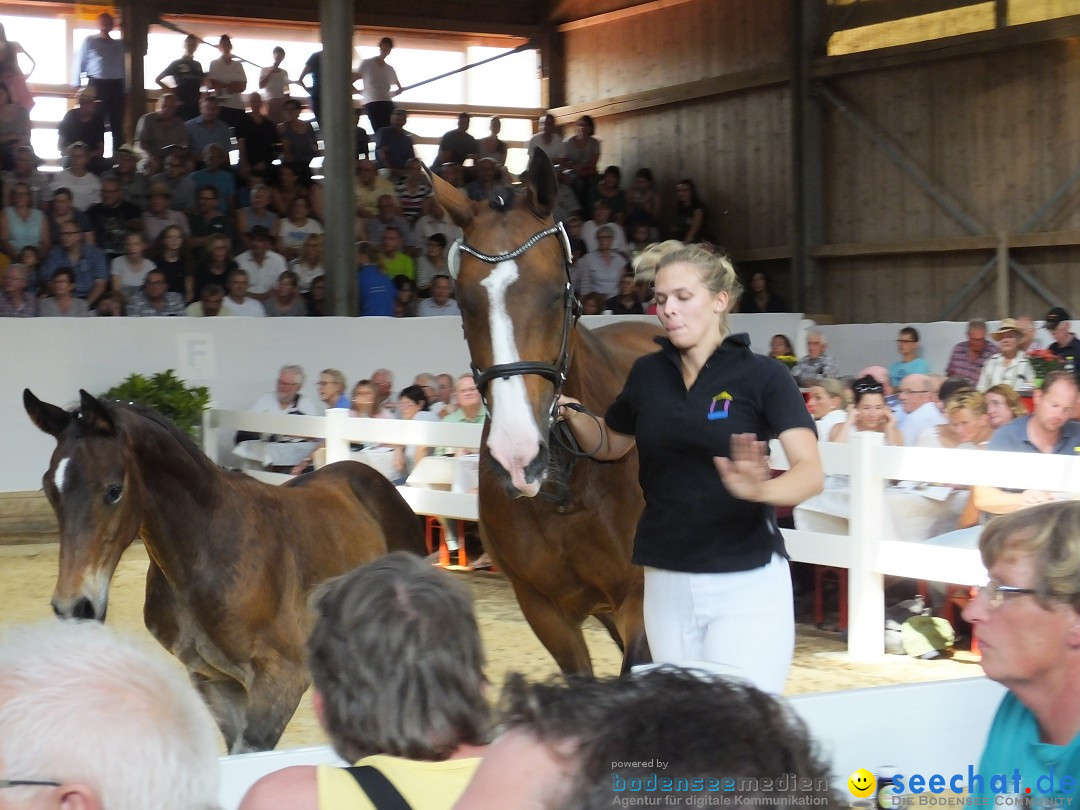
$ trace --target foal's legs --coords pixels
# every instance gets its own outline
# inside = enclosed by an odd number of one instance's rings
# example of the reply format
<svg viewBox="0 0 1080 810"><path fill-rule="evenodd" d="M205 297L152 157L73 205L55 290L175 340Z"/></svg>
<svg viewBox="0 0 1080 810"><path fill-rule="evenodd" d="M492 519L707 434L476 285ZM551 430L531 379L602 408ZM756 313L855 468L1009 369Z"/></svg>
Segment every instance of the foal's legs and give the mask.
<svg viewBox="0 0 1080 810"><path fill-rule="evenodd" d="M256 675L248 695L246 723L242 736L231 749L231 753L270 750L274 748L295 711L308 685L303 666L298 662L277 656L272 658L264 658L256 662Z"/></svg>
<svg viewBox="0 0 1080 810"><path fill-rule="evenodd" d="M245 719L247 695L240 683L224 675L212 678L200 672L191 671L191 680L198 690L223 734L229 753L238 753L235 749L245 729Z"/></svg>

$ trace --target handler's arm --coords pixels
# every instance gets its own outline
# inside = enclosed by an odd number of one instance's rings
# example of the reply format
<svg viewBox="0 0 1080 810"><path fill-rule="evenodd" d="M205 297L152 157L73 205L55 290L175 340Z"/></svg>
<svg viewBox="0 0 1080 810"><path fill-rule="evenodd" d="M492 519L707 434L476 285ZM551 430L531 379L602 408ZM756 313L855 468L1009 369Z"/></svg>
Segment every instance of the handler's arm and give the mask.
<svg viewBox="0 0 1080 810"><path fill-rule="evenodd" d="M770 478L765 442L759 442L753 434L738 434L732 437L730 459L721 457L715 459L717 469L730 493L740 499L780 506L794 506L822 491L824 478L816 435L809 428L792 428L780 433L779 439L791 467L776 478Z"/></svg>
<svg viewBox="0 0 1080 810"><path fill-rule="evenodd" d="M559 415L569 426L582 451L590 452L595 460L602 461L616 460L626 455L635 445L634 437L616 431L607 426L603 418L578 411L567 406L571 404L581 404L571 397L560 396L560 404Z"/></svg>
<svg viewBox="0 0 1080 810"><path fill-rule="evenodd" d="M817 438L812 430L805 428L792 428L779 434L779 440L790 463L790 468L779 476L765 483L766 497L762 500L775 506L794 506L821 492L824 486L824 476Z"/></svg>

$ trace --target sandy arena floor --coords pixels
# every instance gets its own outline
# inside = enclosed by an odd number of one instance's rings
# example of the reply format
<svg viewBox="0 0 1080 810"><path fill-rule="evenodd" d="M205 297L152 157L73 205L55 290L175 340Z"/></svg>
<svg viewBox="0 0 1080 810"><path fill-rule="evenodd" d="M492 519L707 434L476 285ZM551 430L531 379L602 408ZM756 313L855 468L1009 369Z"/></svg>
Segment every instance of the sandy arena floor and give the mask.
<svg viewBox="0 0 1080 810"><path fill-rule="evenodd" d="M800 624L794 663L786 692L791 694L981 675L981 668L970 654L959 652L952 660L922 661L900 656L888 656L873 662L850 662L837 635ZM507 673L517 671L540 679L558 671L523 619L508 583L499 575L462 573L474 593L479 621L488 657L488 675L493 684L500 685ZM45 545L0 546L0 624L51 618L50 598L57 571L58 545ZM120 562L112 584L108 615L108 624L148 636L141 620L147 559L144 549L138 544L129 549ZM291 747L324 743L325 738L313 715L309 699L306 695L278 747ZM617 674L620 660L618 650L598 623L590 621L585 632L598 674Z"/></svg>

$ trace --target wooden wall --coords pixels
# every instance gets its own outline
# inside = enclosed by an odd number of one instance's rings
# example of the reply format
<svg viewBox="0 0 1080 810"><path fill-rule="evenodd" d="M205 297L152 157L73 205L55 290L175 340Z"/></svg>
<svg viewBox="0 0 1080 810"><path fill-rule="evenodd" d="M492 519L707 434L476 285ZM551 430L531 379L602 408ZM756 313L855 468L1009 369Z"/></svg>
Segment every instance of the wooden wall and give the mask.
<svg viewBox="0 0 1080 810"><path fill-rule="evenodd" d="M730 250L756 245L786 245L790 228L790 119L787 87L775 86L597 118L597 136L602 142L601 165L617 164L622 168L626 187L637 168L650 167L669 206L674 198L674 183L685 176L693 179L709 209L709 224ZM785 0L699 0L564 33L568 106L758 69L786 61L790 48Z"/></svg>
<svg viewBox="0 0 1080 810"><path fill-rule="evenodd" d="M981 227L980 235L1021 232L1028 218L1080 168L1080 108L1073 102L1080 90L1080 56L1074 43L1056 42L979 56L878 71L828 80L828 86L859 110ZM842 115L827 106L825 137L826 242L846 244L950 239L972 235ZM945 304L995 252L988 250L825 260L827 308L842 321L936 320ZM1011 254L1073 311L1080 311L1080 291L1073 282L1073 266L1080 257L1075 247L1017 249ZM1049 306L1015 277L1010 285L1011 312L997 312L992 276L989 284L955 316L959 319L980 315L993 319L1023 313L1040 317ZM1080 230L1080 183L1032 229L1043 232Z"/></svg>
<svg viewBox="0 0 1080 810"><path fill-rule="evenodd" d="M927 56L848 72L814 67L822 83L858 111L972 219L982 240L973 251L972 235L831 105L823 102L824 243L817 250L826 311L841 322L933 321L942 317L947 302L995 255L993 239L998 232L1020 235L1027 220L1080 166L1080 43L1063 21L1059 36L1031 35L1015 27L980 34L1014 42L1010 50L991 46L974 55L939 58L945 40L923 46ZM631 16L610 15L600 25L563 26L567 121L591 104L603 150L600 163L621 165L627 185L637 167L651 167L670 208L674 182L685 175L697 181L723 245L740 258L743 275L762 267L774 275L774 288L788 292L793 209L790 73L790 4L781 0L694 0ZM1074 314L1080 313L1080 286L1072 283L1072 266L1080 260L1080 182L1032 230L1057 234L1035 239L1051 246L1015 247L1010 254ZM976 296L950 315L954 319L1045 313L1050 305L1014 276L1008 285L1008 311L999 311L992 273ZM657 106L648 95L717 77L744 75L775 66L780 79Z"/></svg>

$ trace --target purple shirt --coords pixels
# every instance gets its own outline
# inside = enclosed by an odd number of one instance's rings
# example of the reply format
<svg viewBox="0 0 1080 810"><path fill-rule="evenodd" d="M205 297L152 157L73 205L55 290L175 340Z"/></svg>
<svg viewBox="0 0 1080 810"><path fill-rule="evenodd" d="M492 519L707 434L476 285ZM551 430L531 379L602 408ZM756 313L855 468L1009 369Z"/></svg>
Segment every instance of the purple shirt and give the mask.
<svg viewBox="0 0 1080 810"><path fill-rule="evenodd" d="M945 369L946 377L961 377L967 379L973 385L977 383L980 377L982 368L988 358L997 353L998 349L994 343L987 339L981 352L973 358L971 354L970 341L966 340L957 344L953 349Z"/></svg>

